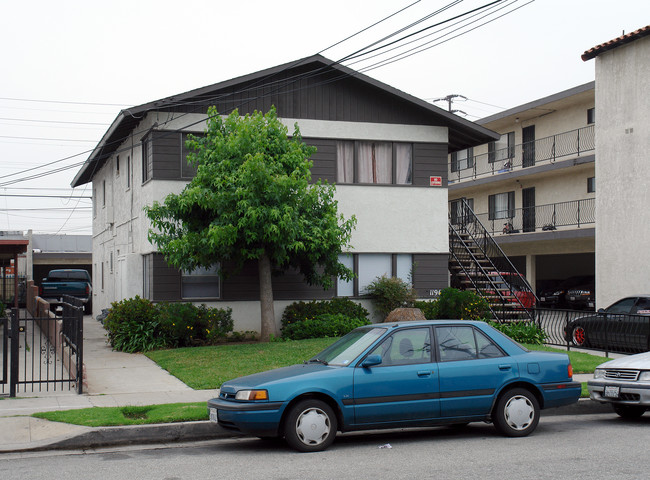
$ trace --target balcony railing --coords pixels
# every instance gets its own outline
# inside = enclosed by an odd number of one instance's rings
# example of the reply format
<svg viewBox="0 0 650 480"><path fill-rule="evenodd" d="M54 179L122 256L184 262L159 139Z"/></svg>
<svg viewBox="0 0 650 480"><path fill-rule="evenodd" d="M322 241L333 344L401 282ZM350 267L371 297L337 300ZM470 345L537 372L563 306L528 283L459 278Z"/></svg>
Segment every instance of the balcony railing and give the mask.
<svg viewBox="0 0 650 480"><path fill-rule="evenodd" d="M510 172L517 169L530 167L539 164L552 163L559 159L571 156L579 156L595 149L594 124L589 126L502 149L474 156L469 159L460 159L450 164L449 183L454 183L459 181Z"/></svg>
<svg viewBox="0 0 650 480"><path fill-rule="evenodd" d="M491 215L487 213L475 215L491 235L500 234L511 234L540 231L552 231L567 227L575 227L579 228L585 225L595 223L595 198L565 202L499 211ZM462 223L462 218L452 219L452 223Z"/></svg>

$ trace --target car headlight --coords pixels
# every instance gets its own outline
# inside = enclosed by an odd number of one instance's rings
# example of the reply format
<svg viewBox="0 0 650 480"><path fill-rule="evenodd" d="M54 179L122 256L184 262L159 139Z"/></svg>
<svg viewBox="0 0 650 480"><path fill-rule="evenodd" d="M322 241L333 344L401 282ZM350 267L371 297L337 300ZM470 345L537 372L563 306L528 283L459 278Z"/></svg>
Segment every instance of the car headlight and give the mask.
<svg viewBox="0 0 650 480"><path fill-rule="evenodd" d="M605 377L605 370L603 369L595 369L594 374L594 379L603 378Z"/></svg>
<svg viewBox="0 0 650 480"><path fill-rule="evenodd" d="M639 381L643 381L650 382L650 371L643 371L645 372L641 372L639 376Z"/></svg>
<svg viewBox="0 0 650 480"><path fill-rule="evenodd" d="M268 394L267 390L241 390L236 393L235 400L245 400L249 401L258 400L268 400Z"/></svg>

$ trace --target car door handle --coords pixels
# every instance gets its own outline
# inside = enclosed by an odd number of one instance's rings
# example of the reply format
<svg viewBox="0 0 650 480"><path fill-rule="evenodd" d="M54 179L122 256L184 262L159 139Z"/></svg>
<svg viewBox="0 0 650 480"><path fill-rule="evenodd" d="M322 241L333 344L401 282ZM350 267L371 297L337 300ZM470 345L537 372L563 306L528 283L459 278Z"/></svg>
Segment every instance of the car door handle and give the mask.
<svg viewBox="0 0 650 480"><path fill-rule="evenodd" d="M501 364L500 366L499 364L499 369L503 371L511 370L512 366L510 365L505 364Z"/></svg>
<svg viewBox="0 0 650 480"><path fill-rule="evenodd" d="M429 376L434 372L427 370L423 371L418 371L417 374L420 377L427 377Z"/></svg>

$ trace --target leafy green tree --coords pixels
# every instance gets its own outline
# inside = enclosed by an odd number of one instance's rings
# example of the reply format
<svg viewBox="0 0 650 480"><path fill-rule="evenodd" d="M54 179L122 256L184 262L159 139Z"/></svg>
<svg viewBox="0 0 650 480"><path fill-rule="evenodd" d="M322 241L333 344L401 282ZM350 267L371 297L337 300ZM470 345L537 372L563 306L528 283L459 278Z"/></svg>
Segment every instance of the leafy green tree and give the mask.
<svg viewBox="0 0 650 480"><path fill-rule="evenodd" d="M261 314L261 341L279 333L274 318L272 282L272 271L294 268L300 271L307 282L329 288L336 276L349 280L354 274L338 261L338 256L347 246L356 221L354 217L347 219L337 213L337 203L334 199L335 187L326 183L310 183L312 162L308 159L317 150L303 143L296 123L294 134L289 138L287 128L279 121L274 107L265 115L258 111L241 118L236 109L224 120L212 106L208 111L206 135L202 137L191 136L187 143L189 150L188 161L197 167L197 174L179 195L171 194L161 203L156 202L145 210L152 225L148 239L156 245L169 264L186 271L199 267L219 266L222 277L239 271L247 260L258 262Z"/></svg>

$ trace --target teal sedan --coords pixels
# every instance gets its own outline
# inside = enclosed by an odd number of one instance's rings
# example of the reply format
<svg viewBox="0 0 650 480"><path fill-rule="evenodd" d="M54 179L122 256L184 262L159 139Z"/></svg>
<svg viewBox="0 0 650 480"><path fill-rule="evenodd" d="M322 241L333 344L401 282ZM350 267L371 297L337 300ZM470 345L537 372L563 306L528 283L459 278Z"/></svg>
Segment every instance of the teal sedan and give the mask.
<svg viewBox="0 0 650 480"><path fill-rule="evenodd" d="M354 330L317 355L301 364L247 376L225 382L221 387L219 397L208 401L210 419L230 431L262 437L283 437L289 445L299 451L310 452L324 450L332 444L338 431L346 431L462 424L479 421L492 422L500 433L513 437L526 436L534 431L539 421L540 410L576 403L581 393L581 384L572 380L572 367L566 353L531 352L484 322L452 320L368 325Z"/></svg>

